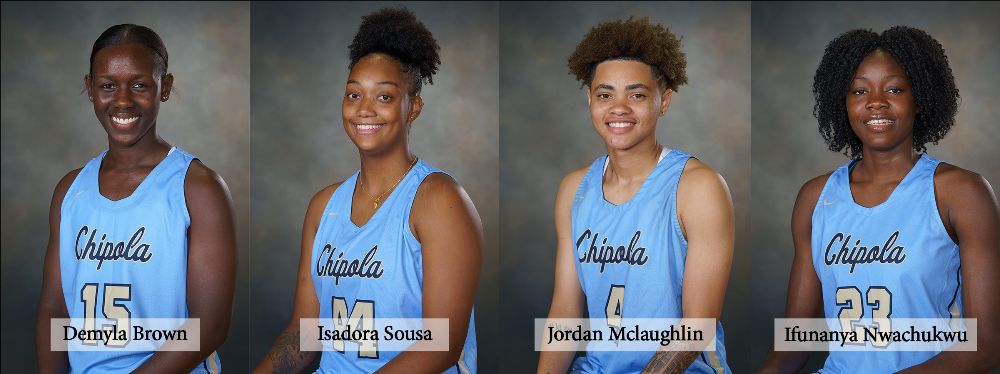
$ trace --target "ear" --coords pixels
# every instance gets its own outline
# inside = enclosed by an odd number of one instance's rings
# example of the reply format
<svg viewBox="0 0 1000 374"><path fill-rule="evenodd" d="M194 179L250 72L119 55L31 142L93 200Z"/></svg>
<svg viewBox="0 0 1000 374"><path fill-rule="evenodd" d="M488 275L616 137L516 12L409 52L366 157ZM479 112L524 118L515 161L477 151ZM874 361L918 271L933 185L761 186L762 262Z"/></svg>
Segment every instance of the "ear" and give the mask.
<svg viewBox="0 0 1000 374"><path fill-rule="evenodd" d="M674 91L670 89L666 89L664 93L661 95L660 112L659 116L663 117L668 110L672 99L672 95Z"/></svg>
<svg viewBox="0 0 1000 374"><path fill-rule="evenodd" d="M408 121L407 123L410 125L418 118L421 112L423 104L422 97L418 95L414 97L412 101L410 110L407 117Z"/></svg>
<svg viewBox="0 0 1000 374"><path fill-rule="evenodd" d="M174 79L173 75L168 73L162 77L161 84L160 94L160 98L161 102L166 102L169 98L170 92L171 94Z"/></svg>
<svg viewBox="0 0 1000 374"><path fill-rule="evenodd" d="M588 108L591 104L591 96L590 89L589 87L585 87L585 88L583 91L586 97L588 106Z"/></svg>
<svg viewBox="0 0 1000 374"><path fill-rule="evenodd" d="M84 87L89 99L89 101L94 102L94 95L92 90L91 81L92 80L91 75L88 74L84 76L84 80L83 81Z"/></svg>

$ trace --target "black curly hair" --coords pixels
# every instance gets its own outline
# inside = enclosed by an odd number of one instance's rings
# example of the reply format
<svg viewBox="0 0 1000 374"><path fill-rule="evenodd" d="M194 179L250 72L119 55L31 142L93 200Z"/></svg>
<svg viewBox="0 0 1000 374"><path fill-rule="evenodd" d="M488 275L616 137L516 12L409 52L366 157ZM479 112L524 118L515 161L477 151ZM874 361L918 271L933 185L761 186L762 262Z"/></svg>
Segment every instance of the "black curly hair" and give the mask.
<svg viewBox="0 0 1000 374"><path fill-rule="evenodd" d="M430 31L416 17L413 12L404 7L382 9L363 17L358 31L349 47L350 55L349 69L353 69L360 59L372 53L383 53L398 61L402 66L403 72L408 76L411 83L409 93L413 95L419 94L424 80L429 84L433 83L432 78L441 62L438 52L440 48Z"/></svg>
<svg viewBox="0 0 1000 374"><path fill-rule="evenodd" d="M885 51L895 59L910 80L915 103L918 108L913 127L913 149L918 152L926 152L926 144L939 142L953 125L958 104L959 94L947 57L941 44L922 30L904 26L895 26L886 30L880 35L870 30L858 29L841 34L827 46L814 78L813 91L816 102L813 112L819 123L819 130L831 151L840 152L853 159L861 157L862 147L861 141L851 128L846 108L846 99L854 74L863 59L877 49Z"/></svg>
<svg viewBox="0 0 1000 374"><path fill-rule="evenodd" d="M681 51L679 39L665 27L659 24L652 24L647 16L637 19L631 17L626 20L604 22L591 29L569 57L568 62L570 73L585 86L590 87L597 64L610 60L634 60L643 62L650 66L662 90L668 88L674 91L687 82L685 53Z"/></svg>

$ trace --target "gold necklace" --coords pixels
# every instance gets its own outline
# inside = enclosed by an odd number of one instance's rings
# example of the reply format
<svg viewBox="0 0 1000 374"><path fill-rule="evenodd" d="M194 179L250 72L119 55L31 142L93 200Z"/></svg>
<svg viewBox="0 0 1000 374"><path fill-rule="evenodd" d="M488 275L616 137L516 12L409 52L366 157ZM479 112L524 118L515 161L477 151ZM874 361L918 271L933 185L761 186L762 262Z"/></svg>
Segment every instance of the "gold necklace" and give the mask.
<svg viewBox="0 0 1000 374"><path fill-rule="evenodd" d="M362 175L359 174L358 180L362 190L373 202L373 210L377 210L379 206L379 201L383 199L387 193L393 190L396 186L409 172L414 166L417 161L415 157L408 169L387 189L376 197L372 197L370 193L364 187Z"/></svg>

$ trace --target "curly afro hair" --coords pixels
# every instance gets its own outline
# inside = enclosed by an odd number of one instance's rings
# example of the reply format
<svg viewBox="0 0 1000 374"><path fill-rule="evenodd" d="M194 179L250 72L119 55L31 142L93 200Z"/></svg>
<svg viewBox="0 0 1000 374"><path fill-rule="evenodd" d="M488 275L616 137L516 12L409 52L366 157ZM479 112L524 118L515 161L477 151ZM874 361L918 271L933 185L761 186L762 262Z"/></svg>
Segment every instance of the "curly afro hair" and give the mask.
<svg viewBox="0 0 1000 374"><path fill-rule="evenodd" d="M350 62L349 69L353 69L360 59L372 53L383 53L398 61L402 66L403 71L410 77L410 94L419 94L424 80L429 84L433 84L432 77L437 71L440 60L439 53L440 48L430 31L416 17L413 12L403 7L396 8L384 8L363 17L358 31L349 47Z"/></svg>
<svg viewBox="0 0 1000 374"><path fill-rule="evenodd" d="M952 127L957 110L959 94L947 57L941 44L924 31L904 26L895 26L885 31L880 35L870 30L852 30L840 35L827 46L814 78L813 91L816 101L813 113L819 124L819 130L831 151L840 152L851 158L861 157L862 147L861 141L851 128L846 108L846 98L854 75L862 60L876 49L880 49L891 55L902 68L911 82L913 95L917 110L913 128L913 147L916 152L925 152L927 143L937 144Z"/></svg>
<svg viewBox="0 0 1000 374"><path fill-rule="evenodd" d="M604 22L591 29L585 36L568 59L568 66L571 74L585 86L590 87L597 64L610 60L634 60L643 62L651 67L662 90L668 88L674 91L687 82L685 53L681 51L679 39L661 24L651 24L648 17L636 19L631 16L628 20Z"/></svg>

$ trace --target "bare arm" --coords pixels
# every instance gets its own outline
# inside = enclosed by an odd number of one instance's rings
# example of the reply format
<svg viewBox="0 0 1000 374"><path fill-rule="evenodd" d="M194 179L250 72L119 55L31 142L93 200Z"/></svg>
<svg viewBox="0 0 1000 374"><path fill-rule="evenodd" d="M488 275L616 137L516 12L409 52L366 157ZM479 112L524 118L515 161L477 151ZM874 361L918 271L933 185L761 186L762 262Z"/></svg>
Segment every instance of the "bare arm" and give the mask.
<svg viewBox="0 0 1000 374"><path fill-rule="evenodd" d="M996 317L1000 311L1000 232L1000 216L994 192L988 182L980 176L947 164L942 164L935 176L935 187L941 217L946 227L959 244L962 278L963 305L964 317L977 319L978 339L978 350L969 352L946 351L921 364L902 371L906 373L982 373L1000 368L1000 333L1000 323Z"/></svg>
<svg viewBox="0 0 1000 374"><path fill-rule="evenodd" d="M733 204L725 180L705 164L693 158L688 161L678 185L677 197L678 215L688 246L683 278L682 299L682 312L684 318L720 318L732 260L735 234ZM701 351L659 351L654 354L642 373L681 373L697 358Z"/></svg>
<svg viewBox="0 0 1000 374"><path fill-rule="evenodd" d="M573 172L566 176L561 183L556 199L555 210L555 223L557 234L557 243L555 265L555 277L553 295L548 318L582 318L586 310L585 303L586 299L581 287L576 270L570 217L573 200L578 187L587 169L582 169ZM565 373L572 362L575 352L550 351L540 352L537 373Z"/></svg>
<svg viewBox="0 0 1000 374"><path fill-rule="evenodd" d="M302 228L299 266L295 299L291 318L289 322L272 344L267 354L252 372L256 374L271 373L296 373L301 371L316 358L318 352L310 351L300 351L300 335L299 324L300 318L318 318L319 312L319 303L316 296L310 270L312 247L315 237L324 209L332 194L342 182L338 182L321 190L311 199Z"/></svg>
<svg viewBox="0 0 1000 374"><path fill-rule="evenodd" d="M192 161L186 175L184 186L186 201L191 221L189 232L186 287L189 318L200 318L200 351L158 351L134 372L176 372L189 371L199 365L223 343L227 335L231 316L235 284L236 262L236 240L233 203L228 188L220 176L197 161Z"/></svg>
<svg viewBox="0 0 1000 374"><path fill-rule="evenodd" d="M436 172L427 177L418 190L412 207L410 224L415 237L421 243L423 266L422 314L424 318L448 318L448 351L404 351L380 369L378 373L439 373L458 363L465 344L482 263L483 230L480 218L469 196L450 176Z"/></svg>
<svg viewBox="0 0 1000 374"><path fill-rule="evenodd" d="M795 252L789 282L785 314L786 318L819 318L823 315L821 285L812 263L811 234L811 222L814 208L830 174L809 180L800 190L793 209L791 227ZM797 372L808 362L809 352L774 351L773 346L759 373L792 373Z"/></svg>
<svg viewBox="0 0 1000 374"><path fill-rule="evenodd" d="M61 213L61 205L67 191L81 169L77 169L70 172L59 181L54 191L50 206L49 219L49 238L44 259L41 294L37 310L35 331L36 355L39 373L68 373L69 365L67 353L63 351L51 351L50 344L50 319L55 318L69 318L62 290L59 253Z"/></svg>

